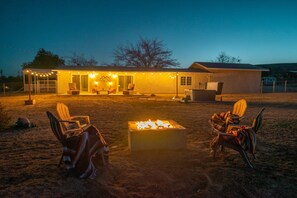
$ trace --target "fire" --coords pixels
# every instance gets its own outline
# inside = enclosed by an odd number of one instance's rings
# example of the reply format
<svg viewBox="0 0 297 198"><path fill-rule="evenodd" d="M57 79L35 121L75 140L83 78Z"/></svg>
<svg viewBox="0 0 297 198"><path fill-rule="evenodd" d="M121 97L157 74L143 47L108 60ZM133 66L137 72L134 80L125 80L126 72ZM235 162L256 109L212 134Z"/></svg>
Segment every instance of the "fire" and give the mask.
<svg viewBox="0 0 297 198"><path fill-rule="evenodd" d="M150 119L147 121L140 121L136 122L136 125L138 130L145 129L157 129L170 128L174 128L170 123L169 121L165 121L164 119L164 121L160 120L152 121Z"/></svg>

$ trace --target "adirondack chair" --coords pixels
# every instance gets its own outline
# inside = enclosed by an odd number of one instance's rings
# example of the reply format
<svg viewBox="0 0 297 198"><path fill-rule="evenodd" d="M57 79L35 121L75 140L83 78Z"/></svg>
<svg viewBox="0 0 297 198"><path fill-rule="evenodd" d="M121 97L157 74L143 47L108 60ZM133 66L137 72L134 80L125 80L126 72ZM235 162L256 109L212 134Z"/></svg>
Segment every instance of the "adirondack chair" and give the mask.
<svg viewBox="0 0 297 198"><path fill-rule="evenodd" d="M228 111L229 112L224 112L220 114L214 114L210 120L209 121L211 128L210 134L212 135L214 131L215 132L217 133L221 132L225 132L229 130L229 127L231 127L235 125L239 125L240 121L244 118L244 114L246 110L247 106L247 103L245 99L241 99L234 104L232 112Z"/></svg>
<svg viewBox="0 0 297 198"><path fill-rule="evenodd" d="M57 105L56 110L57 108L57 112L61 120L70 121L78 121L75 125L70 122L63 122L65 129L70 129L78 127L79 128L85 128L89 126L90 124L90 120L89 116L72 116L70 115L68 107L63 103L58 102ZM84 122L82 125L81 121L84 120Z"/></svg>
<svg viewBox="0 0 297 198"><path fill-rule="evenodd" d="M69 123L77 123L77 121L65 121L57 119L51 112L47 111L47 115L50 121L51 128L54 134L59 141L63 147L63 151L58 166L59 168L63 160L68 171L76 172L77 175L81 178L94 177L96 172L94 165L91 159L95 156L101 155L103 165L105 165L108 154L108 147L105 141L102 141L103 137L95 136L96 140L91 140L90 133L81 131L81 128L69 130L64 130L62 123L68 122Z"/></svg>
<svg viewBox="0 0 297 198"><path fill-rule="evenodd" d="M235 126L225 133L219 132L217 136L213 139L211 143L211 147L213 152L213 157L216 158L218 147L223 146L229 148L230 148L239 152L247 166L251 168L255 168L254 167L250 161L247 152L250 152L253 156L255 160L255 154L254 156L256 144L256 134L259 129L260 128L262 123L263 115L262 115L265 108L263 108L258 114L256 118L254 119L251 127L245 126Z"/></svg>

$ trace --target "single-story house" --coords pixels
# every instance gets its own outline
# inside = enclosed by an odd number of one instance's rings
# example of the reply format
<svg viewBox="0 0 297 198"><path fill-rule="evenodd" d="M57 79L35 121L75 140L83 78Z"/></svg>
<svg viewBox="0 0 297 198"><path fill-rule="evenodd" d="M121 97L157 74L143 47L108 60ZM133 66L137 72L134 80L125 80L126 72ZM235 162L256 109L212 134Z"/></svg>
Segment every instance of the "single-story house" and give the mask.
<svg viewBox="0 0 297 198"><path fill-rule="evenodd" d="M131 67L107 66L94 66L90 67L86 66L64 66L51 70L57 75L56 92L58 94L65 94L69 93L70 85L69 83L76 84L76 89L78 89L81 94L104 94L108 93L113 94L120 94L124 93L129 89L131 85L135 85L133 92L143 94L184 94L185 89L207 89L207 82L223 82L223 88L222 93L257 93L260 91L261 81L261 72L268 70L248 64L231 64L219 63L195 62L188 68L153 68Z"/></svg>
<svg viewBox="0 0 297 198"><path fill-rule="evenodd" d="M204 85L208 80L209 72L199 69L190 69L168 68L151 68L129 67L107 66L96 66L92 67L80 66L64 66L54 70L57 72L57 94L66 94L69 88L68 84L73 82L76 83L77 87L82 93L86 92L91 93L104 93L105 90L109 91L113 90L113 93L121 93L129 88L129 84L135 84L134 92L144 94L159 94L184 93L184 89L192 89L199 88L199 85Z"/></svg>

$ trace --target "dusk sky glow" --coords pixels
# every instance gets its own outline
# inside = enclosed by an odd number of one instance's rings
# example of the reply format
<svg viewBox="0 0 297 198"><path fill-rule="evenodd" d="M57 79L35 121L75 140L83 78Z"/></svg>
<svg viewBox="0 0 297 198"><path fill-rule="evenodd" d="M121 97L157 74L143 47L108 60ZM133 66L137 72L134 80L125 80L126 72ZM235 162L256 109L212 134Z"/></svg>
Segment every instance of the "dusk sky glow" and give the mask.
<svg viewBox="0 0 297 198"><path fill-rule="evenodd" d="M176 58L182 67L189 67L192 62L197 61L206 62L214 60L221 51L229 55L241 58L243 63L259 64L272 63L288 63L297 62L297 2L288 0L276 1L272 0L268 1L252 0L246 1L210 0L206 1L148 0L117 0L96 1L52 0L48 1L42 0L0 0L0 67L5 75L16 75L21 68L22 63L32 61L38 49L43 48L65 58L73 53L84 54L86 58L94 57L100 65L113 62L113 50L121 44L134 43L141 37L148 38L157 38L164 41L166 48L173 51L173 58Z"/></svg>

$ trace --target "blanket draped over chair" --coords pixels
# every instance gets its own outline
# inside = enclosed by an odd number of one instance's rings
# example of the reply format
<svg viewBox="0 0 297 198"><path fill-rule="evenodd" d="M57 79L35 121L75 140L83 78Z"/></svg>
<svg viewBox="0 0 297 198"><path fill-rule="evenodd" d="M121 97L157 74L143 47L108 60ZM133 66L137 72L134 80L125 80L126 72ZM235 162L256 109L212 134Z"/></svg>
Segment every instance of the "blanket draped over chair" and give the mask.
<svg viewBox="0 0 297 198"><path fill-rule="evenodd" d="M225 147L225 146L235 150L239 152L247 166L251 168L255 168L254 167L250 161L247 153L251 153L255 160L256 137L256 134L259 129L260 128L262 123L263 115L262 115L265 108L262 108L255 119L254 119L251 128L250 126L242 125L236 125L229 127L225 130L222 130L225 132L221 132L218 127L217 129L213 124L213 127L217 133L217 136L211 141L210 146L212 150L214 159L216 157L217 151L220 146Z"/></svg>
<svg viewBox="0 0 297 198"><path fill-rule="evenodd" d="M80 178L94 178L96 175L96 169L92 160L93 158L102 157L103 163L105 163L104 154L108 154L108 145L99 131L94 125L91 125L85 129L73 130L64 130L62 125L63 121L57 119L51 112L47 112L48 117L49 117L52 130L57 138L63 146L63 150L62 157L59 164L59 166L62 160L63 160L69 172Z"/></svg>
<svg viewBox="0 0 297 198"><path fill-rule="evenodd" d="M229 125L238 125L240 122L244 117L243 117L247 107L247 103L245 99L240 99L234 104L232 112L231 111L223 112L219 114L217 113L213 114L213 115L209 121L209 122L211 126L211 134L213 134L213 132L226 132L228 129Z"/></svg>

